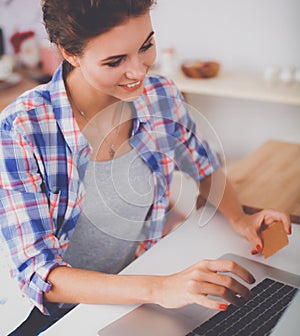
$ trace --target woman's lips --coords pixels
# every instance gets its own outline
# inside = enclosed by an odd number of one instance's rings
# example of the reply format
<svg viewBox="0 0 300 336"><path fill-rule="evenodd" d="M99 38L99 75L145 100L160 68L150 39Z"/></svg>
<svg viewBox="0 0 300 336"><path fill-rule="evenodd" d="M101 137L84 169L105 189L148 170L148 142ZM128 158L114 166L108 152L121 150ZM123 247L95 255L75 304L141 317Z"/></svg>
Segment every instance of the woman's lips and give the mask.
<svg viewBox="0 0 300 336"><path fill-rule="evenodd" d="M120 85L122 88L129 92L135 91L136 90L140 88L142 84L142 81L137 81L137 82L126 84Z"/></svg>

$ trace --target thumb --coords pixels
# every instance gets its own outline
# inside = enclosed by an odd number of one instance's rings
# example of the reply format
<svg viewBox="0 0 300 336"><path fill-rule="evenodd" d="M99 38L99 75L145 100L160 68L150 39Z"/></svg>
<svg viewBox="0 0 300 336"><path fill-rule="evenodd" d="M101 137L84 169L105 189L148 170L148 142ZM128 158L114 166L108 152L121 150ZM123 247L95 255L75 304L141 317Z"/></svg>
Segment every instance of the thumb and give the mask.
<svg viewBox="0 0 300 336"><path fill-rule="evenodd" d="M256 231L255 231L250 235L252 236L248 237L249 240L253 247L252 251L251 249L251 254L257 254L262 252L263 248L263 244L262 240Z"/></svg>

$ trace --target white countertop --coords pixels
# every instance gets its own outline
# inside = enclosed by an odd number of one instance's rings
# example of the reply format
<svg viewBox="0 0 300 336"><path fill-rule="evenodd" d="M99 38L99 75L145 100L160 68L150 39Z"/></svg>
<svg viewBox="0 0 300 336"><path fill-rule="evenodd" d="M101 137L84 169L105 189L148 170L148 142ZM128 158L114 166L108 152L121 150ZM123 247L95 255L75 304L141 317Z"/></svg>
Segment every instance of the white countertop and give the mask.
<svg viewBox="0 0 300 336"><path fill-rule="evenodd" d="M169 274L180 270L202 259L217 258L226 253L234 253L300 275L300 265L299 261L300 251L300 225L293 224L292 230L292 234L289 238L289 245L274 255L265 260L262 256L253 256L249 253L251 248L250 244L231 230L227 221L220 213L216 213L209 223L203 227L198 226L200 211L193 213L186 222L158 243L138 259L121 272L124 274ZM47 336L68 335L76 335L95 336L98 330L135 308L137 306L121 305L92 305L80 304L76 308L46 331L42 334Z"/></svg>

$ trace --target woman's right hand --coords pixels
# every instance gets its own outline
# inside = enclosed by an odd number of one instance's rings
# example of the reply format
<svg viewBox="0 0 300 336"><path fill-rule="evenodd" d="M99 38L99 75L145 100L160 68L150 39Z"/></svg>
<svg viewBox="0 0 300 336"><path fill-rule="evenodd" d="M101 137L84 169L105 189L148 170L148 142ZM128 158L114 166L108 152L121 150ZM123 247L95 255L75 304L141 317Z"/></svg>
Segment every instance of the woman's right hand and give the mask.
<svg viewBox="0 0 300 336"><path fill-rule="evenodd" d="M178 273L160 277L157 293L157 303L166 308L178 308L190 304L198 304L211 309L224 310L228 307L224 300L235 305L240 305L243 300L247 300L251 298L251 294L250 290L232 277L224 273L230 273L234 274L249 284L255 283L255 279L247 270L240 265L230 260L203 260ZM211 298L207 295L215 296L224 299L220 300Z"/></svg>

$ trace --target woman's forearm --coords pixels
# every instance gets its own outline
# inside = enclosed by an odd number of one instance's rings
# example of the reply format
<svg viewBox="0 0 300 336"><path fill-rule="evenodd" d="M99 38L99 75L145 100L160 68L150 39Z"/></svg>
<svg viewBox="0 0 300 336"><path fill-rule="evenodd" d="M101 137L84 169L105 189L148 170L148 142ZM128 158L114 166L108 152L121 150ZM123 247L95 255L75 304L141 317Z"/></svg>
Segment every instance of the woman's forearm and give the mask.
<svg viewBox="0 0 300 336"><path fill-rule="evenodd" d="M225 173L220 168L211 175L201 181L200 186L200 193L203 197L217 208L218 208L223 215L229 220L232 225L238 221L244 214L242 207L239 201L236 193L233 187L230 182L226 177Z"/></svg>
<svg viewBox="0 0 300 336"><path fill-rule="evenodd" d="M230 274L224 275L228 272L236 274L238 277L249 283L253 283L254 278L246 269L230 260L204 260L198 262L179 272L174 274L158 276L144 275L116 275L106 274L63 266L53 269L49 274L48 279L53 285L49 293L45 293L45 299L52 302L76 303L99 304L135 304L152 303L160 305L166 308L178 308L190 304L200 304L209 308L214 309L225 310L224 302L217 299L209 298L208 294L221 297L231 303L238 304L236 294L247 299L250 293L247 287L230 277ZM225 274L218 274L222 272Z"/></svg>
<svg viewBox="0 0 300 336"><path fill-rule="evenodd" d="M52 287L50 291L44 294L44 298L48 301L53 302L77 303L98 304L135 304L155 302L155 288L157 287L160 277L158 276L130 275L114 275L62 266L54 269L49 273L48 281L52 283Z"/></svg>

